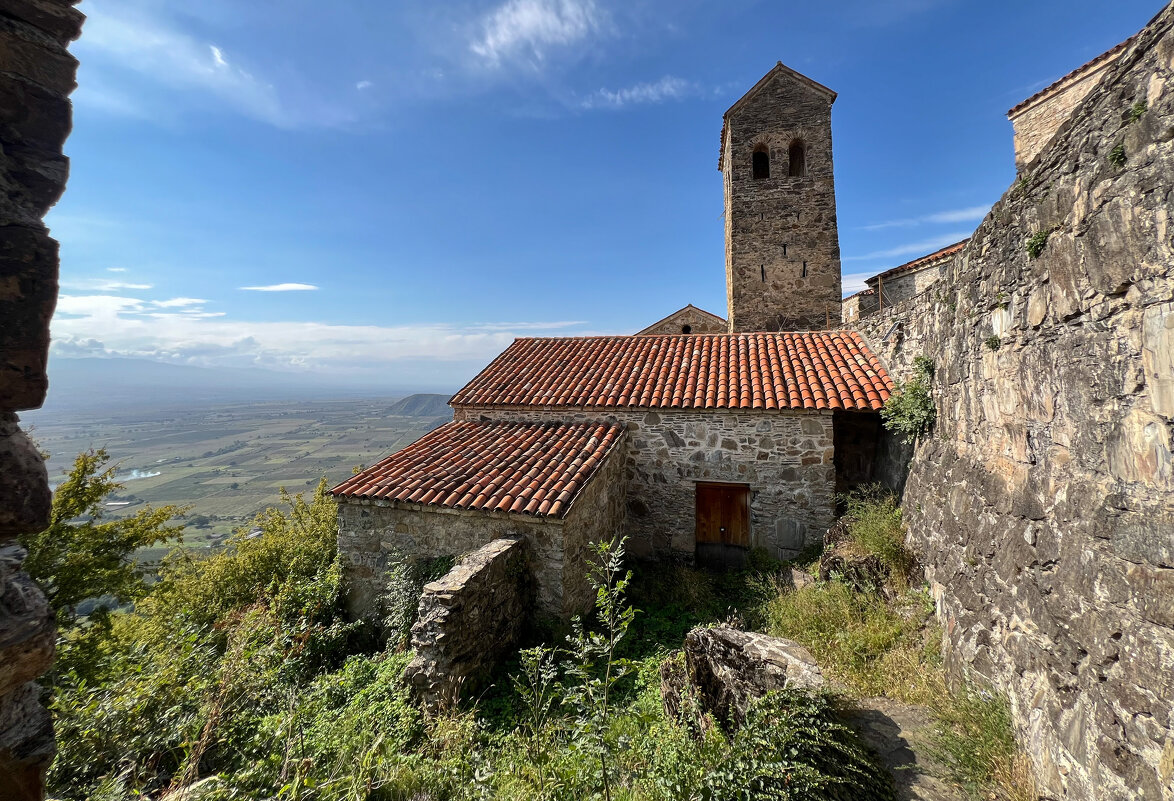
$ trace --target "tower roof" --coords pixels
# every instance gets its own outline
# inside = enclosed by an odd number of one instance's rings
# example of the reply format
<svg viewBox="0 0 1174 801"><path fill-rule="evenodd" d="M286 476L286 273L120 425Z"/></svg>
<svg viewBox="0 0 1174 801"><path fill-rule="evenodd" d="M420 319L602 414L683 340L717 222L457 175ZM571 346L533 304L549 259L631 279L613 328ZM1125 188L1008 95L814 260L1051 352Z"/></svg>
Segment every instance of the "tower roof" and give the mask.
<svg viewBox="0 0 1174 801"><path fill-rule="evenodd" d="M729 117L747 103L778 76L786 76L805 86L815 92L828 98L829 105L835 101L837 93L829 88L790 68L778 61L757 83L740 98L723 114L723 123L721 135L721 144L719 152L719 172L722 168L728 122Z"/></svg>

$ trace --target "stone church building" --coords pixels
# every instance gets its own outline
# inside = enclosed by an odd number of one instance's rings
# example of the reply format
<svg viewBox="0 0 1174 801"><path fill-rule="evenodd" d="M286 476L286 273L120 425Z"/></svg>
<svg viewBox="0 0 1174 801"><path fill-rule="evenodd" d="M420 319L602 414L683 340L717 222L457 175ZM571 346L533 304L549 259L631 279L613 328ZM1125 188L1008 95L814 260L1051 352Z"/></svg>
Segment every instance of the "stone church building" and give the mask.
<svg viewBox="0 0 1174 801"><path fill-rule="evenodd" d="M536 578L538 607L549 615L569 615L591 605L585 559L587 544L625 534L631 554L643 557L726 564L740 562L751 547L789 558L820 539L835 515L835 492L869 479L880 428L878 411L894 389L890 376L856 333L841 330L841 275L832 164L831 109L836 93L779 63L724 114L720 153L725 205L727 319L689 305L633 336L519 338L450 399L456 419L331 490L339 503L340 539L353 613L370 611L383 587L387 564L403 555L430 557L468 553L499 537L525 538Z"/></svg>

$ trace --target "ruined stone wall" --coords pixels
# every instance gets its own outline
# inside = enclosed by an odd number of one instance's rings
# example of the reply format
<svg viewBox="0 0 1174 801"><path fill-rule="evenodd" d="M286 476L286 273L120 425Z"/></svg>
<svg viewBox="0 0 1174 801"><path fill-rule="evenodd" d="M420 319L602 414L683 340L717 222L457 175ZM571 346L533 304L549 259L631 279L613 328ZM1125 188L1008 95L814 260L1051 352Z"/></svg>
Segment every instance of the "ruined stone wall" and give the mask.
<svg viewBox="0 0 1174 801"><path fill-rule="evenodd" d="M418 619L412 629L411 645L416 655L405 669L404 677L416 696L433 708L451 706L462 696L466 697L480 688L500 659L512 651L533 611L532 582L525 538L510 537L491 541L467 556L442 578L425 586L418 606Z"/></svg>
<svg viewBox="0 0 1174 801"><path fill-rule="evenodd" d="M628 431L626 464L627 506L626 530L629 536L629 551L638 556L673 556L691 561L695 548L695 486L698 481L745 483L751 487L751 544L783 558L795 555L807 545L819 540L834 518L834 476L832 412L684 410L550 409L507 409L467 407L456 409L456 419L476 419L579 422L604 420L625 425Z"/></svg>
<svg viewBox="0 0 1174 801"><path fill-rule="evenodd" d="M17 538L48 526L50 495L45 467L37 449L20 429L16 412L40 407L46 395L49 327L57 296L58 250L41 219L63 192L69 165L61 150L72 125L69 95L75 87L76 62L66 48L79 34L83 17L69 2L50 0L0 0L0 798L16 801L42 798L45 771L55 752L49 715L40 703L36 680L53 662L55 635L52 613L42 593L20 569L25 556Z"/></svg>
<svg viewBox="0 0 1174 801"><path fill-rule="evenodd" d="M339 547L347 590L347 608L354 618L378 614L388 568L404 555L426 558L465 555L498 538L520 536L527 541L537 585L537 603L543 614L563 618L591 606L591 594L584 583L586 544L613 536L620 527L623 511L622 469L626 459L623 441L613 449L563 519L494 512L449 509L405 503L339 497Z"/></svg>
<svg viewBox="0 0 1174 801"><path fill-rule="evenodd" d="M840 325L841 271L832 161L831 106L834 98L784 72L727 116L723 150L728 318L729 332L824 329ZM806 146L806 175L789 177L789 148L797 140ZM754 179L752 164L754 149L761 145L769 148L771 177Z"/></svg>
<svg viewBox="0 0 1174 801"><path fill-rule="evenodd" d="M1045 94L1008 114L1013 126L1016 169L1023 169L1040 154L1063 123L1067 121L1081 101L1091 93L1105 76L1116 57L1110 57L1080 73L1066 78L1056 87Z"/></svg>
<svg viewBox="0 0 1174 801"><path fill-rule="evenodd" d="M952 669L992 681L1009 694L1019 732L1046 790L1058 797L1077 799L1174 799L1174 244L1170 227L1174 182L1174 11L1171 5L1139 36L1041 154L1027 182L1011 188L931 290L857 325L896 377L906 374L912 357L927 354L935 364L936 429L915 448L902 500L912 542L923 559L945 626L947 660ZM1025 252L1028 239L1039 230L1053 232L1036 260ZM1148 104L1146 113L1130 124L1127 111L1140 100Z"/></svg>

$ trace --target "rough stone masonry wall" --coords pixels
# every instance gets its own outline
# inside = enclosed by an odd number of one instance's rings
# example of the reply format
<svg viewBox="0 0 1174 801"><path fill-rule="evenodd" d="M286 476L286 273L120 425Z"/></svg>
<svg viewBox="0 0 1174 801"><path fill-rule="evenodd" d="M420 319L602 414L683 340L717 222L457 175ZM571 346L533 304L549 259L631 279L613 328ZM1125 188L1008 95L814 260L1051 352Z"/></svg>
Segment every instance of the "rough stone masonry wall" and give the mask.
<svg viewBox="0 0 1174 801"><path fill-rule="evenodd" d="M639 332L640 335L677 335L685 333L684 327L688 325L690 334L720 334L727 333L728 327L726 321L699 309L687 307Z"/></svg>
<svg viewBox="0 0 1174 801"><path fill-rule="evenodd" d="M906 374L911 358L924 352L936 365L937 428L915 450L903 499L911 540L923 557L945 626L948 664L991 680L1009 694L1020 733L1042 782L1053 795L1074 799L1174 799L1174 230L1170 229L1174 181L1174 8L1170 6L1139 36L1041 155L1024 183L1009 190L936 286L921 296L857 324L895 374ZM1039 259L1029 259L1024 244L1039 230L1053 230ZM1131 125L1125 113L1143 99L1149 110ZM1115 167L1109 155L1120 144L1126 161Z"/></svg>
<svg viewBox="0 0 1174 801"><path fill-rule="evenodd" d="M832 412L746 411L575 409L509 409L465 407L456 409L457 420L506 420L586 422L604 420L625 425L628 432L626 467L628 549L637 556L673 556L691 561L695 550L695 486L698 481L743 483L751 486L751 544L782 558L796 555L806 545L819 540L834 518L835 470L833 456Z"/></svg>
<svg viewBox="0 0 1174 801"><path fill-rule="evenodd" d="M83 17L69 2L49 0L0 0L0 799L41 799L45 771L55 751L50 717L40 703L36 678L46 671L53 660L55 636L52 613L42 593L20 569L25 555L17 538L48 526L50 495L45 467L37 449L20 429L16 412L41 406L47 389L48 326L57 300L58 247L41 220L63 192L69 165L61 150L72 125L69 95L75 87L76 62L66 48L79 34Z"/></svg>
<svg viewBox="0 0 1174 801"><path fill-rule="evenodd" d="M537 586L537 602L542 614L564 618L589 607L593 598L586 584L586 548L589 543L612 538L621 528L625 498L623 486L624 447L622 442L614 448L563 519L339 498L339 547L347 590L348 610L354 618L380 614L380 598L386 585L386 573L396 559L406 556L430 558L465 555L498 538L520 536L527 541Z"/></svg>
<svg viewBox="0 0 1174 801"><path fill-rule="evenodd" d="M725 200L728 322L731 332L823 329L840 325L841 271L832 156L831 115L832 98L785 74L778 76L727 118L722 169ZM788 150L796 139L806 144L806 176L788 176ZM753 179L752 156L757 145L767 145L770 156L770 178Z"/></svg>
<svg viewBox="0 0 1174 801"><path fill-rule="evenodd" d="M417 697L433 707L452 706L460 697L478 689L500 659L515 646L533 610L532 583L525 538L511 537L491 541L467 556L441 579L426 585L420 600L418 619L412 630L412 647L416 654L403 675Z"/></svg>

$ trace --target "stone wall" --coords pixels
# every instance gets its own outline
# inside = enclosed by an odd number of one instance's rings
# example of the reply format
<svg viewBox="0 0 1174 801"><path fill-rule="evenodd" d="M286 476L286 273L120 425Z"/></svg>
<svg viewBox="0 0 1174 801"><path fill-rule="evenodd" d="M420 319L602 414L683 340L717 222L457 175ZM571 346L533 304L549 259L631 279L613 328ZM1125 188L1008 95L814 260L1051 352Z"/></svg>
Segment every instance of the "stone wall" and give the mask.
<svg viewBox="0 0 1174 801"><path fill-rule="evenodd" d="M843 299L841 306L842 323L851 323L878 310L878 300L875 290L867 290L852 295Z"/></svg>
<svg viewBox="0 0 1174 801"><path fill-rule="evenodd" d="M841 271L832 161L831 108L835 96L806 82L780 66L769 83L731 109L725 121L722 164L725 205L728 320L730 332L822 329L838 326L840 321ZM789 150L793 142L802 142L806 149L806 175L789 177ZM753 178L752 153L761 145L770 151L770 178Z"/></svg>
<svg viewBox="0 0 1174 801"><path fill-rule="evenodd" d="M944 268L941 283L919 296L857 324L895 377L907 373L912 357L924 353L935 362L936 429L913 452L903 502L912 543L924 561L945 627L947 664L990 681L1008 693L1023 742L1046 789L1055 796L1076 799L1174 798L1174 245L1170 225L1174 176L1174 11L1171 5L1130 45L1038 158L1027 181L1010 189L961 253ZM1025 244L1037 231L1052 231L1039 258L1029 258ZM1130 124L1127 111L1140 100L1149 104L1146 113ZM1121 145L1124 165L1109 156Z"/></svg>
<svg viewBox="0 0 1174 801"><path fill-rule="evenodd" d="M1119 53L1105 58L1084 70L1064 78L1057 85L1008 113L1014 132L1015 162L1017 169L1023 170L1040 154L1061 126L1069 119L1079 103L1095 89L1116 59Z"/></svg>
<svg viewBox="0 0 1174 801"><path fill-rule="evenodd" d="M491 541L470 554L442 578L425 586L420 600L418 619L412 630L411 644L416 656L405 670L404 676L416 697L431 707L451 707L462 695L466 696L480 688L500 659L516 645L533 609L533 589L525 538L510 537Z"/></svg>
<svg viewBox="0 0 1174 801"><path fill-rule="evenodd" d="M888 277L882 278L880 282L881 296L883 300L883 306L895 305L923 292L939 280L942 268L942 263L934 263L918 269L910 270ZM882 305L877 302L874 309Z"/></svg>
<svg viewBox="0 0 1174 801"><path fill-rule="evenodd" d="M52 613L42 593L20 569L25 555L17 540L48 525L50 498L46 470L36 448L20 429L16 412L40 407L46 394L49 327L57 296L58 250L41 219L63 192L69 165L61 150L71 127L70 94L75 87L76 62L66 48L79 35L83 17L70 3L59 0L0 0L0 799L41 799L45 771L55 751L49 714L41 705L36 680L52 663L55 638Z"/></svg>
<svg viewBox="0 0 1174 801"><path fill-rule="evenodd" d="M623 468L625 461L624 442L620 442L608 455L563 519L471 510L459 510L415 504L339 497L339 547L343 565L349 613L356 618L377 614L389 566L403 555L430 558L468 554L494 539L519 536L527 541L537 586L537 603L543 614L564 618L588 608L593 600L586 581L586 544L612 538L621 530L624 508Z"/></svg>
<svg viewBox="0 0 1174 801"><path fill-rule="evenodd" d="M691 561L695 548L695 484L699 481L743 483L751 486L751 544L780 557L794 556L806 545L819 540L834 518L834 476L832 412L689 410L546 409L508 409L464 407L456 409L456 419L607 421L625 424L628 431L626 463L627 507L626 533L630 536L629 551L638 557L673 556Z"/></svg>
<svg viewBox="0 0 1174 801"><path fill-rule="evenodd" d="M692 306L688 306L640 331L639 335L718 334L727 333L728 327L726 320Z"/></svg>

